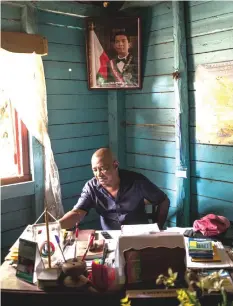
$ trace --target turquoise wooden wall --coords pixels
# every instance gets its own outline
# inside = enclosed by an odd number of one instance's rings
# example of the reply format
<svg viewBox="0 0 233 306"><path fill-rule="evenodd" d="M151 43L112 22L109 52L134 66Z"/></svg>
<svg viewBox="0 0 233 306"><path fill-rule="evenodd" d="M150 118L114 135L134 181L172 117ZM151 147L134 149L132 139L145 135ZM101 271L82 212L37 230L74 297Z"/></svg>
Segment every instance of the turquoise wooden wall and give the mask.
<svg viewBox="0 0 233 306"><path fill-rule="evenodd" d="M48 39L48 48L49 52L48 56L43 57L48 99L47 98L49 133L55 158L59 171L61 186L63 204L65 212L72 209L77 200L86 181L92 177L90 162L93 152L99 148L108 146L108 99L106 91L89 91L87 87L86 59L85 42L85 22L83 18L74 17L40 11L39 10L37 15L38 27L38 32L43 35ZM85 220L86 227L96 226L96 223L88 223L98 219L95 211L91 211Z"/></svg>
<svg viewBox="0 0 233 306"><path fill-rule="evenodd" d="M195 92L194 79L195 67L199 64L229 61L233 59L233 1L209 1L201 2L190 2L186 9L187 19L188 66L189 79L190 126L191 158L191 183L192 201L191 206L193 218L213 212L225 216L233 221L233 146L220 146L205 144L200 144L195 141Z"/></svg>
<svg viewBox="0 0 233 306"><path fill-rule="evenodd" d="M126 110L126 141L127 167L140 172L144 174L165 191L171 200L171 205L169 213L168 225L175 225L176 219L175 152L175 106L172 73L174 69L174 60L172 2L163 2L148 9L148 13L143 23L144 27L143 46L144 55L143 62L143 87L141 91L127 92L125 100ZM195 92L194 79L195 67L200 64L227 61L233 59L233 43L232 16L233 1L191 1L185 3L189 92L190 128L191 184L191 201L190 205L191 215L191 221L208 213L212 212L223 215L233 220L233 150L232 146L220 146L195 143Z"/></svg>
<svg viewBox="0 0 233 306"><path fill-rule="evenodd" d="M56 162L59 170L64 211L70 210L76 202L86 180L92 177L90 162L91 156L96 149L108 146L108 125L107 102L107 92L91 92L87 90L86 60L85 53L84 19L37 11L38 33L47 37L49 44L49 55L43 58L48 98L48 110L49 132ZM24 229L26 225L34 222L33 216L35 204L35 195L20 197L16 197L1 201L1 246L3 259L8 250ZM20 7L1 3L1 31L22 31L21 17L22 11ZM93 210L85 220L84 227L99 227L98 217Z"/></svg>
<svg viewBox="0 0 233 306"><path fill-rule="evenodd" d="M142 90L132 91L126 93L125 101L126 113L126 141L127 167L135 171L140 172L146 176L166 193L170 199L171 203L167 225L175 225L176 221L176 203L175 192L176 188L175 167L175 107L173 81L172 75L173 69L173 25L172 8L171 3L164 2L149 8L147 14L143 16L143 20L142 24L143 28L143 86Z"/></svg>

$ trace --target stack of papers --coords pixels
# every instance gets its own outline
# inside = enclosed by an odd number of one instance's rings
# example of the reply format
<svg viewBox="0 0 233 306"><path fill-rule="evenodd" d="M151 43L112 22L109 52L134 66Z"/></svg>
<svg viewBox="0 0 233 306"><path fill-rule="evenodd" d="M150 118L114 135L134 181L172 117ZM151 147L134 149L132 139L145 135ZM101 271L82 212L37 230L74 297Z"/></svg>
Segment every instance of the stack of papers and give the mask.
<svg viewBox="0 0 233 306"><path fill-rule="evenodd" d="M146 224L128 225L122 225L121 228L121 235L131 236L132 235L136 236L139 235L151 234L160 232L160 230L157 224L158 223L153 223L155 224Z"/></svg>

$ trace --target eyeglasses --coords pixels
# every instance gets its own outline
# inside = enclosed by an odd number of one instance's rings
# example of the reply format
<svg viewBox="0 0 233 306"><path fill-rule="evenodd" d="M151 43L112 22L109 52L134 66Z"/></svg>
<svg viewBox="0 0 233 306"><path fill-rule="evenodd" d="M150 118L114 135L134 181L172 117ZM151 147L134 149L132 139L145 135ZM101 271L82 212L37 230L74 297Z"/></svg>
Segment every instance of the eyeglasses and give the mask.
<svg viewBox="0 0 233 306"><path fill-rule="evenodd" d="M98 171L104 173L106 173L109 169L109 167L101 167L99 168L94 168L92 169L94 173Z"/></svg>

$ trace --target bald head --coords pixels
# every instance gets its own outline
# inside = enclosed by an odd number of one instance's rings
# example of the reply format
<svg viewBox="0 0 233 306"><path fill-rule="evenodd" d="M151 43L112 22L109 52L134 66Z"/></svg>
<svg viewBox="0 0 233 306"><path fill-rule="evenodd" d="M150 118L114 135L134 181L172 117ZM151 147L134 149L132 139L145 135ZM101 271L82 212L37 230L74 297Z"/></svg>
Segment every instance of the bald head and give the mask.
<svg viewBox="0 0 233 306"><path fill-rule="evenodd" d="M96 151L93 155L91 160L92 168L94 174L97 180L99 181L101 185L106 186L111 186L115 184L115 183L119 181L118 170L118 162L115 158L112 152L109 148L100 148L100 149Z"/></svg>
<svg viewBox="0 0 233 306"><path fill-rule="evenodd" d="M108 148L101 148L97 150L92 156L91 162L95 159L97 158L111 163L114 162L115 159L113 154L111 150Z"/></svg>

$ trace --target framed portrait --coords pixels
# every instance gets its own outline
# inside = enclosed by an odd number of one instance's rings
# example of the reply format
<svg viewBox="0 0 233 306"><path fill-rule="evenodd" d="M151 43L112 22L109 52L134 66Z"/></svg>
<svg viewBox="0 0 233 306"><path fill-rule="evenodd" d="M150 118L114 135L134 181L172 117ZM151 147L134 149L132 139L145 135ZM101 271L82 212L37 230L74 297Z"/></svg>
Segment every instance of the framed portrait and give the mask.
<svg viewBox="0 0 233 306"><path fill-rule="evenodd" d="M88 85L89 89L141 89L141 32L140 17L117 17L109 19L95 17L95 18L88 17L86 23L86 41L87 63Z"/></svg>

